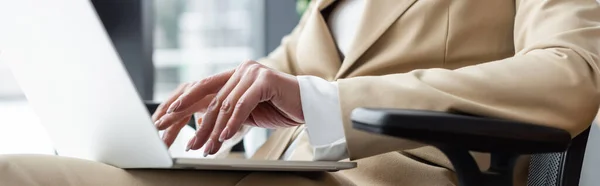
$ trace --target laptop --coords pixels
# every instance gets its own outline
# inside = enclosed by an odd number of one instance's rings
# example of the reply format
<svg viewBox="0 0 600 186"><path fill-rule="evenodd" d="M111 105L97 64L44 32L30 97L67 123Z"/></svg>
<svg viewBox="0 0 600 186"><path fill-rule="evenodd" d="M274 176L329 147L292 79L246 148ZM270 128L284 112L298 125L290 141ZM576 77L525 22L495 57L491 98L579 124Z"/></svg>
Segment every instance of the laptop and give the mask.
<svg viewBox="0 0 600 186"><path fill-rule="evenodd" d="M12 72L49 135L59 155L97 161L123 168L155 168L159 169L184 168L215 170L299 171L335 171L357 167L355 162L270 161L264 160L179 158L172 156L160 137L143 102L136 92L134 86L90 2L86 0L16 0L14 1L0 1L0 59L7 63Z"/></svg>

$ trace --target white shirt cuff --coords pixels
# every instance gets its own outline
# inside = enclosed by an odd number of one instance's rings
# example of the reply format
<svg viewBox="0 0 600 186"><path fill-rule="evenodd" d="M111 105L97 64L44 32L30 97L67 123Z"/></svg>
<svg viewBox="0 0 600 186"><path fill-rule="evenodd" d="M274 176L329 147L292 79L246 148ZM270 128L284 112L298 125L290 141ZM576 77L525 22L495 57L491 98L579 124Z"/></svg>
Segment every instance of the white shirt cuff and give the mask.
<svg viewBox="0 0 600 186"><path fill-rule="evenodd" d="M337 82L329 82L321 78L314 76L296 76L299 84L302 106L307 132L309 137L309 141L314 151L314 160L319 161L324 160L335 161L347 158L348 156L345 137L343 129L343 123L339 101Z"/></svg>

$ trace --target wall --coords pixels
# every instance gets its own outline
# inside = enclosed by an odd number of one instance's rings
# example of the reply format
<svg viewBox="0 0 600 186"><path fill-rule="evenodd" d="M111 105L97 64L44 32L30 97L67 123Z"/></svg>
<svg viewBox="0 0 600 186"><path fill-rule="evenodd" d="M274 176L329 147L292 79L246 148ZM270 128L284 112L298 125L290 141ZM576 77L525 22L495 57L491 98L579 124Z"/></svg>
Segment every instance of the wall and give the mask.
<svg viewBox="0 0 600 186"><path fill-rule="evenodd" d="M292 29L296 26L299 21L300 17L296 11L296 0L265 0L265 43L265 50L267 53L275 49L280 44L282 37L290 33Z"/></svg>

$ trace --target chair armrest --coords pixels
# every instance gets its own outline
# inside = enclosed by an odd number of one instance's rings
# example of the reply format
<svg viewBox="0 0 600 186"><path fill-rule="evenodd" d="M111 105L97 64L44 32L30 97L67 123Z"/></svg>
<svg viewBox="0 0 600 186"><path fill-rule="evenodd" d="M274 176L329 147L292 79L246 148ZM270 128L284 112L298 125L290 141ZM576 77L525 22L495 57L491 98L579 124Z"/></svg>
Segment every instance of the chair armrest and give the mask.
<svg viewBox="0 0 600 186"><path fill-rule="evenodd" d="M432 111L395 109L380 109L358 108L353 111L351 118L353 123L353 127L360 130L413 140L429 144L438 147L449 147L484 152L493 152L517 154L527 154L565 151L571 142L571 135L565 130L537 125L506 120L489 118Z"/></svg>

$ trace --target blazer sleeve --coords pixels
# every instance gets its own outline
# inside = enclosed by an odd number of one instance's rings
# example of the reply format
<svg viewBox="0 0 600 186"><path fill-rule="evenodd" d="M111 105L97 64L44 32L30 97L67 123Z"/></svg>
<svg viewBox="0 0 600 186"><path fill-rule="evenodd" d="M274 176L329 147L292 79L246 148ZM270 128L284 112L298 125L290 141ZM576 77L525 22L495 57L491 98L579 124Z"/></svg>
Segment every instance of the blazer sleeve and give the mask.
<svg viewBox="0 0 600 186"><path fill-rule="evenodd" d="M599 96L600 30L600 4L594 0L517 0L514 30L514 41L516 54L512 57L453 70L441 69L420 69L406 73L377 76L358 77L338 80L339 86L340 102L344 119L344 127L350 158L356 159L397 150L405 150L418 147L423 145L411 141L375 135L355 130L351 127L350 114L353 109L359 107L377 107L415 109L470 113L485 116L533 123L568 130L573 137L586 129L591 123L598 109L599 103Z"/></svg>
<svg viewBox="0 0 600 186"><path fill-rule="evenodd" d="M297 26L293 29L291 33L283 37L280 45L275 49L267 56L256 61L262 64L273 69L286 73L294 75L299 75L298 69L296 65L296 47L298 42L298 38L305 24L307 17L311 14L307 13L310 11L314 11L313 9L317 7L313 0L308 6L308 7L303 14Z"/></svg>

